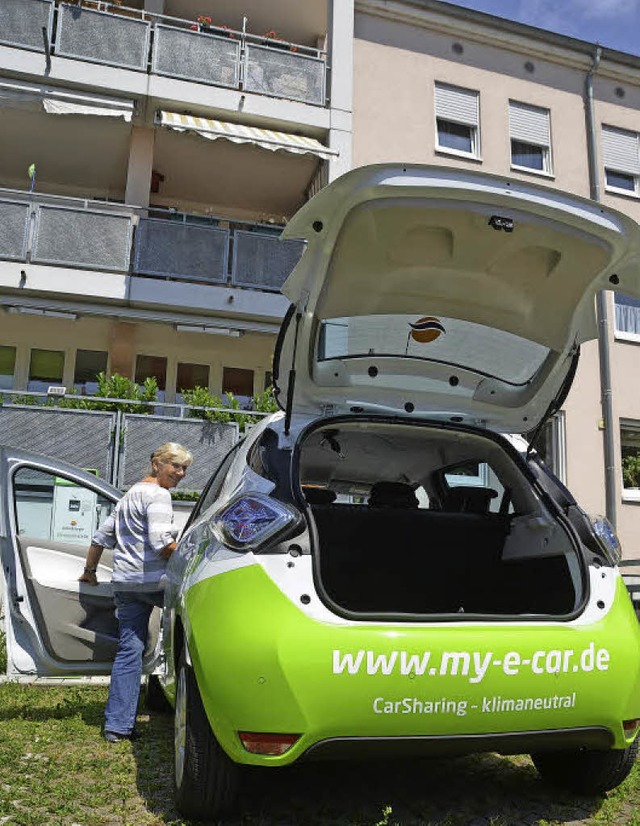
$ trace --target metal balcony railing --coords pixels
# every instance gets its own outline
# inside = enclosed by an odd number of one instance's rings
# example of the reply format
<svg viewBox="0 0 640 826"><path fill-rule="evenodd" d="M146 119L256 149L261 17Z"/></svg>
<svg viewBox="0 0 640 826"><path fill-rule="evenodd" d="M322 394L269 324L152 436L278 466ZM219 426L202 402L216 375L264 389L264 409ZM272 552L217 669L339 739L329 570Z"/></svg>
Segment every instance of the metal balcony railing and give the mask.
<svg viewBox="0 0 640 826"><path fill-rule="evenodd" d="M240 83L240 66L241 40L218 36L214 34L160 24L155 27L152 61L152 73L209 84L234 88L238 88Z"/></svg>
<svg viewBox="0 0 640 826"><path fill-rule="evenodd" d="M60 4L57 13L57 29L54 52L58 55L126 68L146 71L147 66L151 33L151 23L147 20L129 17L75 5Z"/></svg>
<svg viewBox="0 0 640 826"><path fill-rule="evenodd" d="M146 209L114 204L0 189L0 259L131 274L135 276L160 278L274 291L278 291L304 252L304 242L295 240L279 241L279 231L270 226L180 213L170 210L153 210L151 217Z"/></svg>
<svg viewBox="0 0 640 826"><path fill-rule="evenodd" d="M52 0L0 0L0 43L20 48L41 51L47 48L56 55L213 85L232 88L324 106L326 102L326 53L320 50L242 31L232 31L222 27L204 26L189 20L158 15L97 0L56 3Z"/></svg>
<svg viewBox="0 0 640 826"><path fill-rule="evenodd" d="M45 41L43 37L43 28L49 43L53 29L54 7L53 0L1 0L0 5L0 43L25 49L41 51L45 48Z"/></svg>
<svg viewBox="0 0 640 826"><path fill-rule="evenodd" d="M33 196L28 193L0 190L0 258L5 259L118 272L128 272L133 228L133 210L117 205L107 205L79 199L50 196Z"/></svg>

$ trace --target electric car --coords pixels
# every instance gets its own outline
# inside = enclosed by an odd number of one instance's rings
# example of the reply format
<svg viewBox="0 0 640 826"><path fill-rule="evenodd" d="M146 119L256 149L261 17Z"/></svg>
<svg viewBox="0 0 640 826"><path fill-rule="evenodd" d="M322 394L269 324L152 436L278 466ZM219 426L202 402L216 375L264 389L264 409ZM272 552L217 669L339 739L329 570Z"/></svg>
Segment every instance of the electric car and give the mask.
<svg viewBox="0 0 640 826"><path fill-rule="evenodd" d="M539 186L465 171L409 165L382 165L354 170L322 190L288 224L285 236L306 239L306 251L282 290L292 303L279 332L273 375L281 411L265 419L231 450L204 490L169 564L162 629L160 684L175 709L175 782L177 806L186 817L211 818L232 807L245 766L280 767L299 761L395 755L443 755L479 752L529 753L543 778L575 791L598 794L616 786L628 775L637 754L640 725L640 626L617 566L622 551L605 517L587 515L534 450L547 421L563 404L577 367L581 344L596 337L595 294L606 288L640 296L640 229L631 219L602 205ZM45 649L36 603L49 607L28 571L40 551L17 534L9 512L3 552L17 573L7 598L13 649L33 650L33 638Z"/></svg>

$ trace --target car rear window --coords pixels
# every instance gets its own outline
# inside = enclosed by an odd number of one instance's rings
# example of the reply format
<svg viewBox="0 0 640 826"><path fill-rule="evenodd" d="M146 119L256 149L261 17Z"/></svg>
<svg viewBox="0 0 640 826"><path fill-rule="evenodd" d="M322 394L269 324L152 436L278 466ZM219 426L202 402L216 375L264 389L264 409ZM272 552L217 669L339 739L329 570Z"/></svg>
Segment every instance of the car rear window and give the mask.
<svg viewBox="0 0 640 826"><path fill-rule="evenodd" d="M340 358L354 358L374 355L413 358L442 363L467 369L517 385L526 383L536 374L550 352L548 348L508 332L464 320L442 317L394 314L345 317L328 319L322 322L319 333L317 355L319 361Z"/></svg>

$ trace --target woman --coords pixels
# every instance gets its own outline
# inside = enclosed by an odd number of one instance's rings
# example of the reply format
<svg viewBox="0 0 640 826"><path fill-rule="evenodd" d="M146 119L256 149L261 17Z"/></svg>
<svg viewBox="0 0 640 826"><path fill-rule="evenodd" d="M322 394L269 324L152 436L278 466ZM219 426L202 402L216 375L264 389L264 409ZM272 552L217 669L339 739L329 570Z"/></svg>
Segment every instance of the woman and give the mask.
<svg viewBox="0 0 640 826"><path fill-rule="evenodd" d="M87 555L86 566L80 581L97 586L97 566L104 548L113 549L113 591L119 625L119 641L111 676L109 695L105 711L105 739L109 742L139 738L135 723L142 671L142 659L146 643L149 619L154 606L162 606L165 568L167 561L175 549L177 532L173 525L172 501L169 491L182 480L193 459L190 452L177 443L169 442L158 448L151 456L151 471L145 478L131 487L95 534Z"/></svg>

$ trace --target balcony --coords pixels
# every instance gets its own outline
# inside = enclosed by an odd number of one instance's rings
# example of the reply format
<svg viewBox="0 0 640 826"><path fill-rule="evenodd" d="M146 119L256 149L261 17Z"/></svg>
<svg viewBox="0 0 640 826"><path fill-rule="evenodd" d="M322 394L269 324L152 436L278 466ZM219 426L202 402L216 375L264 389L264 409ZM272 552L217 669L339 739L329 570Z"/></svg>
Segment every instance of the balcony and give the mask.
<svg viewBox="0 0 640 826"><path fill-rule="evenodd" d="M0 190L0 260L120 273L142 278L147 277L278 292L303 252L303 241L279 241L279 228L247 222L230 222L223 218L194 215L161 209L147 210L119 204L53 196L37 195L15 190Z"/></svg>
<svg viewBox="0 0 640 826"><path fill-rule="evenodd" d="M56 3L52 0L3 0L0 4L0 44L42 52L46 47L52 55L238 90L320 106L326 106L326 52L307 45L291 43L274 37L200 23L175 17L154 15L144 11L93 0L83 0L83 4Z"/></svg>

